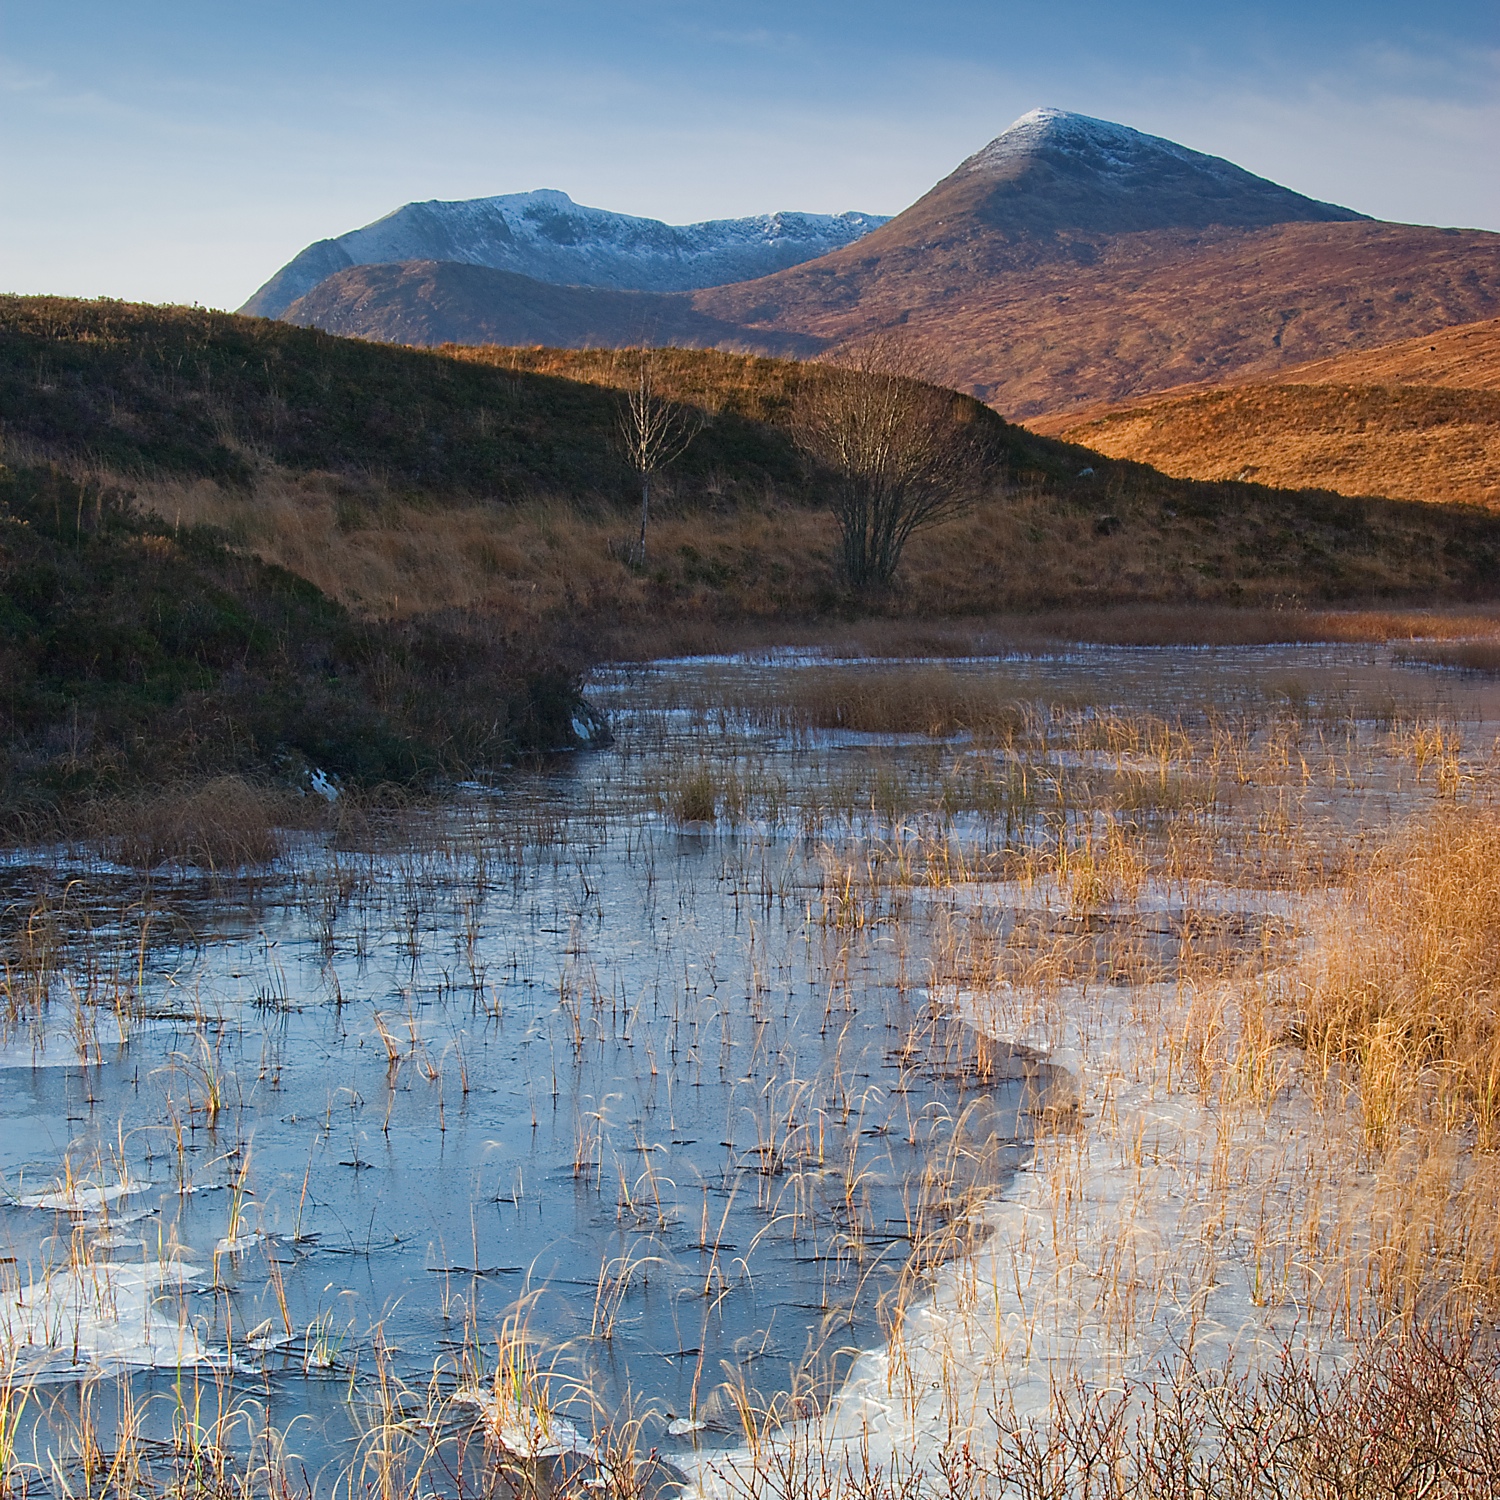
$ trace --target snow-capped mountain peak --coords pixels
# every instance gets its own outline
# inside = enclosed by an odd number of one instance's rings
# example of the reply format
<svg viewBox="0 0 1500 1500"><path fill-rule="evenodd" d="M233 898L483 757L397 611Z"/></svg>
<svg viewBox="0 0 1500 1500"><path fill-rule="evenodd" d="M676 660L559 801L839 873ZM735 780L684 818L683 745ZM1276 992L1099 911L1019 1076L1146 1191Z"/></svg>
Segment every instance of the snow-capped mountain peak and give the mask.
<svg viewBox="0 0 1500 1500"><path fill-rule="evenodd" d="M1220 158L1120 124L1054 108L1036 108L1023 115L996 138L960 165L941 187L992 183L1012 200L1033 199L1045 206L1044 219L1060 228L1114 231L1170 226L1249 225L1306 220L1351 220L1363 217L1353 211L1304 196Z"/></svg>

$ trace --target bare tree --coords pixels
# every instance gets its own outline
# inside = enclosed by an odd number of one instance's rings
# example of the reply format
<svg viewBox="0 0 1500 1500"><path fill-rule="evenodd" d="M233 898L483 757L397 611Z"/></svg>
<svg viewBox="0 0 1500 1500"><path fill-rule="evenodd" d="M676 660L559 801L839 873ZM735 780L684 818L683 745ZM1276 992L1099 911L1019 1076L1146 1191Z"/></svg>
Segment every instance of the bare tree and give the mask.
<svg viewBox="0 0 1500 1500"><path fill-rule="evenodd" d="M840 529L843 568L849 584L859 591L890 585L911 535L955 514L971 500L981 476L982 455L965 398L918 378L902 346L892 338L876 337L856 347L834 364L809 373L795 407L793 433L800 448L835 477L834 507Z"/></svg>
<svg viewBox="0 0 1500 1500"><path fill-rule="evenodd" d="M657 351L645 345L626 353L633 362L630 381L625 387L619 422L619 433L627 461L639 476L641 501L640 528L636 551L636 561L643 566L646 560L652 482L658 472L680 457L704 425L704 417L693 408L665 399L658 391Z"/></svg>

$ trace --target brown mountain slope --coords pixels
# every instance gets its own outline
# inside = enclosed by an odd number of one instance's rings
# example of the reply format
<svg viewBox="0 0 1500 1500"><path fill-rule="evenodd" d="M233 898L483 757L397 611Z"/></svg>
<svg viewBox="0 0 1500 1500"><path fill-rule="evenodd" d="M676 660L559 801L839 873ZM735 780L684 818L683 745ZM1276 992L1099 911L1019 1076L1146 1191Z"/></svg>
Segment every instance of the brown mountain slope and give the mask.
<svg viewBox="0 0 1500 1500"><path fill-rule="evenodd" d="M1290 224L1259 229L1165 230L1114 237L1091 244L1089 264L1056 258L1016 267L1014 246L988 247L978 232L969 243L884 247L872 243L901 223L899 218L855 247L770 278L694 294L696 307L726 321L841 340L898 325L943 381L978 395L1014 419L1122 401L1187 383L1267 375L1330 353L1357 350L1500 314L1500 234L1372 223Z"/></svg>
<svg viewBox="0 0 1500 1500"><path fill-rule="evenodd" d="M1108 123L1043 111L1024 118L895 219L853 245L774 276L692 294L697 308L726 321L841 340L900 325L937 377L986 399L1012 418L1064 412L1182 385L1264 374L1332 353L1367 347L1500 313L1500 234L1381 223L1302 197L1213 158Z"/></svg>
<svg viewBox="0 0 1500 1500"><path fill-rule="evenodd" d="M1184 391L1120 410L1086 414L1082 420L1043 419L1034 426L1117 457L1146 462L1182 478L1241 478L1278 486L1327 488L1346 494L1500 506L1500 318L1445 330L1430 336L1295 367L1275 383L1238 383L1218 389Z"/></svg>
<svg viewBox="0 0 1500 1500"><path fill-rule="evenodd" d="M1062 437L1116 457L1140 461L1182 478L1248 480L1279 487L1328 489L1339 493L1500 507L1500 391L1465 391L1435 387L1250 384L1166 399L1065 427Z"/></svg>
<svg viewBox="0 0 1500 1500"><path fill-rule="evenodd" d="M386 342L428 347L448 343L581 347L633 345L648 342L695 348L716 347L783 356L809 356L823 347L820 340L800 334L749 330L698 312L683 295L555 285L510 272L456 262L419 261L354 266L330 276L288 307L282 320L331 333Z"/></svg>
<svg viewBox="0 0 1500 1500"><path fill-rule="evenodd" d="M558 286L472 266L427 263L359 268L332 276L296 304L288 316L335 332L411 343L545 343L576 347L653 341L805 355L878 330L901 328L933 378L977 395L1011 418L1077 413L1182 386L1267 378L1298 364L1500 315L1500 234L1382 223L1290 191L1226 162L1118 125L1055 111L1033 111L972 157L894 220L837 252L755 281L677 294L613 292Z"/></svg>

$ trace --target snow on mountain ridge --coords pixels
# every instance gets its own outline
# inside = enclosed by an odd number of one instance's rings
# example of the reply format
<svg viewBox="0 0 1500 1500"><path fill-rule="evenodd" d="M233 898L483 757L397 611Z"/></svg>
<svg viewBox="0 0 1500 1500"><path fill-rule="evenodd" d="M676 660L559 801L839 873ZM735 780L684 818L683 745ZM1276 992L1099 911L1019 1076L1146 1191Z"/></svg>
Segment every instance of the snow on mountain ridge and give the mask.
<svg viewBox="0 0 1500 1500"><path fill-rule="evenodd" d="M1199 166L1214 164L1240 171L1225 160L1192 150L1166 138L1154 136L1117 123L1053 108L1036 108L1021 116L1004 132L960 165L958 172L992 170L1049 149L1076 156L1095 153L1119 171L1129 170L1146 154L1164 155Z"/></svg>
<svg viewBox="0 0 1500 1500"><path fill-rule="evenodd" d="M956 186L967 192L992 191L1009 205L1000 216L1036 229L1116 233L1172 226L1249 225L1312 220L1356 220L1365 216L1343 207L1307 197L1226 160L1120 124L1052 108L1030 110L962 164L933 191L941 195Z"/></svg>
<svg viewBox="0 0 1500 1500"><path fill-rule="evenodd" d="M452 261L516 272L547 282L633 290L678 291L754 278L823 254L854 241L886 221L883 217L852 212L835 215L783 212L680 226L577 204L560 190L545 189L479 199L409 203L365 227L311 245L273 277L241 310L274 317L330 274L353 265L423 260Z"/></svg>

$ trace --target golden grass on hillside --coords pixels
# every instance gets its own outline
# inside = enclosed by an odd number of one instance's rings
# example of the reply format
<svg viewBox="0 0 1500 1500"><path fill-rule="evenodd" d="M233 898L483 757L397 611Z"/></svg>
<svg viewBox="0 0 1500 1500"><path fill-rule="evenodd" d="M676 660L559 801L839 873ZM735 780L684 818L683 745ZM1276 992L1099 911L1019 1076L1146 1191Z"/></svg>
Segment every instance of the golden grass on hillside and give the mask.
<svg viewBox="0 0 1500 1500"><path fill-rule="evenodd" d="M1177 477L1205 480L1238 479L1291 488L1317 487L1352 496L1378 495L1401 499L1494 507L1500 504L1500 393L1405 386L1279 384L1243 386L1168 398L1062 427L1058 435L1116 457L1147 463Z"/></svg>
<svg viewBox="0 0 1500 1500"><path fill-rule="evenodd" d="M663 482L647 570L630 565L631 518L610 508L544 497L514 504L429 505L391 494L352 506L332 477L270 470L248 491L227 490L209 482L152 481L135 486L141 504L171 522L218 526L238 545L299 574L363 615L394 619L450 608L496 610L511 619L573 619L669 633L683 623L811 619L853 607L837 574L836 526L831 513L775 500L714 510L683 504ZM1287 639L1266 618L1330 597L1442 595L1470 576L1466 547L1451 543L1440 517L1427 529L1421 510L1328 517L1311 524L1300 518L1297 498L1263 491L1265 515L1253 505L1181 512L1133 493L1123 481L1065 502L1033 488L998 489L963 515L912 539L893 593L861 605L887 615L931 620L1019 611L1156 607L1159 619L1193 605L1226 604L1263 611L1263 639Z"/></svg>
<svg viewBox="0 0 1500 1500"><path fill-rule="evenodd" d="M663 395L713 413L731 412L760 421L785 420L801 386L824 377L823 368L813 363L727 353L716 349L663 348L653 351L653 379ZM531 374L550 375L615 389L626 389L639 373L638 351L602 348L576 349L455 345L444 345L437 352L456 359Z"/></svg>
<svg viewBox="0 0 1500 1500"><path fill-rule="evenodd" d="M1444 328L1414 338L1339 355L1294 367L1278 383L1444 387L1471 391L1500 389L1500 319L1493 318Z"/></svg>

